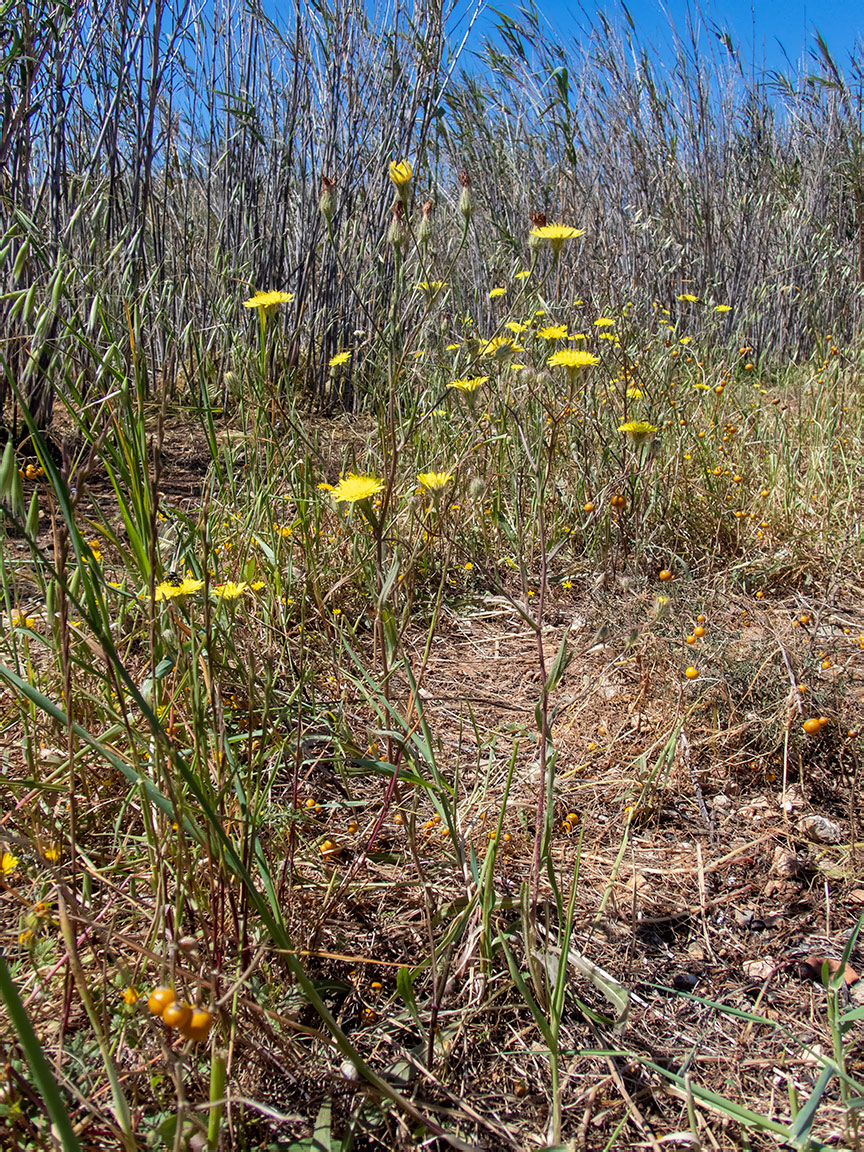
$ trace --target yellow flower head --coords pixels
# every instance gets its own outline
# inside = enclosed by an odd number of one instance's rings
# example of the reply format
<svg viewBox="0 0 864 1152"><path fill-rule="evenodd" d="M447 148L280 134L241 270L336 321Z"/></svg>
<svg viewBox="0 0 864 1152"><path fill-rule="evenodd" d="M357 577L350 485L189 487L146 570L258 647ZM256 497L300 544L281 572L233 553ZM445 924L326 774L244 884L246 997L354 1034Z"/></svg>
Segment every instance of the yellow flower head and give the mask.
<svg viewBox="0 0 864 1152"><path fill-rule="evenodd" d="M505 360L524 349L513 340L502 336L498 336L486 342L481 348L479 354L485 357L491 357L497 360Z"/></svg>
<svg viewBox="0 0 864 1152"><path fill-rule="evenodd" d="M615 320L607 317L600 317L593 322L596 327L606 327L614 325Z"/></svg>
<svg viewBox="0 0 864 1152"><path fill-rule="evenodd" d="M554 325L548 326L538 330L537 335L541 338L547 340L555 340L567 338L567 330L566 325Z"/></svg>
<svg viewBox="0 0 864 1152"><path fill-rule="evenodd" d="M436 297L448 286L447 282L438 280L430 282L424 281L419 283L414 286L414 291L422 291L433 300Z"/></svg>
<svg viewBox="0 0 864 1152"><path fill-rule="evenodd" d="M155 591L155 601L166 600L193 594L203 587L205 581L195 579L169 575L166 580L157 585Z"/></svg>
<svg viewBox="0 0 864 1152"><path fill-rule="evenodd" d="M335 368L345 364L351 357L352 353L349 351L341 351L332 357L329 361L329 365L331 368Z"/></svg>
<svg viewBox="0 0 864 1152"><path fill-rule="evenodd" d="M731 306L727 304L721 304L716 306L714 310L721 313L727 312L731 310Z"/></svg>
<svg viewBox="0 0 864 1152"><path fill-rule="evenodd" d="M506 288L502 287L494 287L488 294L488 298L492 299L506 295Z"/></svg>
<svg viewBox="0 0 864 1152"><path fill-rule="evenodd" d="M514 274L516 279L523 280L530 276L530 270L522 270Z"/></svg>
<svg viewBox="0 0 864 1152"><path fill-rule="evenodd" d="M17 857L5 851L0 857L0 873L4 876L10 875L16 868L19 862Z"/></svg>
<svg viewBox="0 0 864 1152"><path fill-rule="evenodd" d="M214 587L211 590L215 597L225 600L233 600L239 598L248 587L247 582L243 581L237 582L231 581L227 581L222 584Z"/></svg>
<svg viewBox="0 0 864 1152"><path fill-rule="evenodd" d="M678 296L677 299L680 301L694 302L698 302L698 296L689 293L685 293Z"/></svg>
<svg viewBox="0 0 864 1152"><path fill-rule="evenodd" d="M657 432L657 427L645 421L630 421L618 427L618 431L623 434L635 444L640 444L652 436Z"/></svg>
<svg viewBox="0 0 864 1152"><path fill-rule="evenodd" d="M593 366L600 362L598 357L581 349L563 349L548 356L547 365L554 367L563 367L571 372Z"/></svg>
<svg viewBox="0 0 864 1152"><path fill-rule="evenodd" d="M409 160L404 160L399 162L391 162L389 168L390 179L400 190L405 189L409 186L413 176L413 168Z"/></svg>
<svg viewBox="0 0 864 1152"><path fill-rule="evenodd" d="M489 380L489 376L480 376L468 379L459 379L451 381L448 385L449 388L453 388L465 392L472 392L478 389Z"/></svg>
<svg viewBox="0 0 864 1152"><path fill-rule="evenodd" d="M384 481L374 476L365 476L349 473L332 490L333 499L339 502L354 503L366 500L383 489Z"/></svg>
<svg viewBox="0 0 864 1152"><path fill-rule="evenodd" d="M542 239L548 240L553 250L556 254L561 250L565 241L574 239L584 234L584 230L577 229L563 224L541 225L531 229L530 235Z"/></svg>
<svg viewBox="0 0 864 1152"><path fill-rule="evenodd" d="M244 302L244 307L251 309L255 308L261 310L267 315L271 315L279 305L291 302L294 298L293 294L281 291L271 291L267 292L259 292Z"/></svg>
<svg viewBox="0 0 864 1152"><path fill-rule="evenodd" d="M527 325L519 322L511 321L504 325L505 328L517 335L526 330Z"/></svg>
<svg viewBox="0 0 864 1152"><path fill-rule="evenodd" d="M627 398L632 399L641 399L643 395L642 390L636 387L627 387L626 394Z"/></svg>
<svg viewBox="0 0 864 1152"><path fill-rule="evenodd" d="M452 474L447 472L427 472L418 474L417 479L421 485L433 492L442 490L452 478Z"/></svg>

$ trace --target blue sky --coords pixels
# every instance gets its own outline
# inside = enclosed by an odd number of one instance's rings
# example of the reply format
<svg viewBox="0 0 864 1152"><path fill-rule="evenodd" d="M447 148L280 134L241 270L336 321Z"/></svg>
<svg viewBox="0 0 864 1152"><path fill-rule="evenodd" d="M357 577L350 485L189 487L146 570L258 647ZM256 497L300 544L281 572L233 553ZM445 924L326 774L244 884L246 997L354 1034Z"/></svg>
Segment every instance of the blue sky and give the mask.
<svg viewBox="0 0 864 1152"><path fill-rule="evenodd" d="M816 50L815 32L817 28L846 77L850 78L849 56L864 39L864 6L853 0L842 3L837 0L753 0L726 0L726 3L706 2L698 6L707 23L729 32L747 62L754 62L757 69L789 71L790 65L808 70L813 66L809 53ZM685 30L687 11L697 12L696 6L683 0L625 0L641 42L653 44L661 54L670 39L670 21L683 34ZM611 0L601 0L597 3L571 3L560 0L537 0L539 9L555 30L563 37L576 33L579 26L586 27L594 23L596 10L601 9L615 26L622 25L621 4ZM489 5L517 18L519 5L515 0L490 0ZM494 19L494 13L486 12L478 25L486 31ZM864 52L858 50L858 63L864 66Z"/></svg>

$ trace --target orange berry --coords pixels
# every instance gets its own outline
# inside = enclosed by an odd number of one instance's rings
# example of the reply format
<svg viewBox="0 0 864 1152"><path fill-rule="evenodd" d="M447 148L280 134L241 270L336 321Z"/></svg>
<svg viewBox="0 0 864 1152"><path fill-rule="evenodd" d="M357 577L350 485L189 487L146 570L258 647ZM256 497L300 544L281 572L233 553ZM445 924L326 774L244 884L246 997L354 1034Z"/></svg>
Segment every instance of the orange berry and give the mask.
<svg viewBox="0 0 864 1152"><path fill-rule="evenodd" d="M701 626L697 626L694 630L694 636L699 637L699 638L703 637L705 633L705 629Z"/></svg>
<svg viewBox="0 0 864 1152"><path fill-rule="evenodd" d="M583 510L587 513L591 513L594 509L594 504L590 501L583 504Z"/></svg>
<svg viewBox="0 0 864 1152"><path fill-rule="evenodd" d="M162 1014L162 1018L164 1023L168 1028L181 1030L190 1024L193 1014L192 1008L187 1004L181 1004L173 1001L167 1005Z"/></svg>
<svg viewBox="0 0 864 1152"><path fill-rule="evenodd" d="M626 497L622 494L618 493L613 495L610 502L612 507L616 509L622 509L626 507Z"/></svg>
<svg viewBox="0 0 864 1152"><path fill-rule="evenodd" d="M177 1026L182 1036L194 1042L200 1042L207 1039L213 1024L213 1018L211 1013L204 1009L196 1009L191 1012L190 1018L186 1024Z"/></svg>
<svg viewBox="0 0 864 1152"><path fill-rule="evenodd" d="M167 1006L171 1004L175 998L174 990L170 987L164 986L158 986L149 994L147 1002L148 1008L152 1015L161 1017Z"/></svg>
<svg viewBox="0 0 864 1152"><path fill-rule="evenodd" d="M664 582L668 581L672 579L672 571L664 569L659 572L658 576L659 580Z"/></svg>
<svg viewBox="0 0 864 1152"><path fill-rule="evenodd" d="M687 679L691 680L695 680L699 675L699 671L695 667L691 666L685 670L684 674Z"/></svg>
<svg viewBox="0 0 864 1152"><path fill-rule="evenodd" d="M818 735L821 730L822 726L820 719L816 718L810 718L803 723L803 731L808 735Z"/></svg>

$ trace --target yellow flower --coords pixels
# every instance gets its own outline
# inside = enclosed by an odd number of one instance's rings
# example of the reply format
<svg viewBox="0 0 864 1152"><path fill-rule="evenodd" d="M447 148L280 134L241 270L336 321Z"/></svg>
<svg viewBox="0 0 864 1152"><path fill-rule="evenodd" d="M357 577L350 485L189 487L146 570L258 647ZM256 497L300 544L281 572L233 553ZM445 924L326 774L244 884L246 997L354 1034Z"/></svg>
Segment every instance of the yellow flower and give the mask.
<svg viewBox="0 0 864 1152"><path fill-rule="evenodd" d="M698 297L695 295L686 293L678 296L677 299L680 301L694 302L698 302Z"/></svg>
<svg viewBox="0 0 864 1152"><path fill-rule="evenodd" d="M480 350L480 355L487 357L491 357L497 360L504 360L512 356L516 353L524 350L520 345L510 338L499 336L490 340L483 345Z"/></svg>
<svg viewBox="0 0 864 1152"><path fill-rule="evenodd" d="M59 859L62 853L61 848L57 846L53 846L44 850L43 855L46 860L52 863L56 863Z"/></svg>
<svg viewBox="0 0 864 1152"><path fill-rule="evenodd" d="M479 388L490 379L488 376L480 376L469 379L459 379L451 381L448 385L449 388L453 388L465 392L472 392Z"/></svg>
<svg viewBox="0 0 864 1152"><path fill-rule="evenodd" d="M364 476L351 473L341 479L339 483L332 491L333 499L339 502L354 503L366 500L380 491L384 488L384 481L374 476Z"/></svg>
<svg viewBox="0 0 864 1152"><path fill-rule="evenodd" d="M627 398L632 399L638 399L642 398L643 394L642 390L636 387L627 387L626 394Z"/></svg>
<svg viewBox="0 0 864 1152"><path fill-rule="evenodd" d="M563 349L548 356L547 365L554 367L564 367L569 373L598 364L599 358L581 349Z"/></svg>
<svg viewBox="0 0 864 1152"><path fill-rule="evenodd" d="M509 321L504 326L505 328L517 335L526 330L528 326L525 324L513 321Z"/></svg>
<svg viewBox="0 0 864 1152"><path fill-rule="evenodd" d="M541 338L547 340L553 340L562 339L567 337L567 330L566 325L556 325L542 328L536 334Z"/></svg>
<svg viewBox="0 0 864 1152"><path fill-rule="evenodd" d="M721 304L716 306L714 310L721 313L727 312L731 310L731 306L726 304Z"/></svg>
<svg viewBox="0 0 864 1152"><path fill-rule="evenodd" d="M444 289L449 286L447 282L438 280L440 281L424 281L420 282L414 286L414 290L424 292L428 298L430 302L434 302Z"/></svg>
<svg viewBox="0 0 864 1152"><path fill-rule="evenodd" d="M605 317L600 317L593 322L596 327L606 327L614 325L615 321L613 319Z"/></svg>
<svg viewBox="0 0 864 1152"><path fill-rule="evenodd" d="M522 270L514 274L516 279L523 280L530 276L530 270Z"/></svg>
<svg viewBox="0 0 864 1152"><path fill-rule="evenodd" d="M239 598L249 585L244 581L239 582L227 581L222 584L214 587L211 590L215 597L225 600L233 600Z"/></svg>
<svg viewBox="0 0 864 1152"><path fill-rule="evenodd" d="M249 585L251 591L258 591L265 587L265 581L258 580Z"/></svg>
<svg viewBox="0 0 864 1152"><path fill-rule="evenodd" d="M634 444L638 445L642 443L657 432L657 427L645 421L630 421L618 427L619 432L626 435Z"/></svg>
<svg viewBox="0 0 864 1152"><path fill-rule="evenodd" d="M263 310L265 314L269 315L273 313L279 305L291 302L294 298L293 294L281 291L270 291L268 292L259 292L244 302L244 307Z"/></svg>
<svg viewBox="0 0 864 1152"><path fill-rule="evenodd" d="M332 368L338 367L348 362L352 355L351 351L341 351L332 357L329 361L329 366Z"/></svg>
<svg viewBox="0 0 864 1152"><path fill-rule="evenodd" d="M438 491L445 487L448 482L452 479L452 474L447 472L427 472L418 474L417 479L420 484L431 491Z"/></svg>
<svg viewBox="0 0 864 1152"><path fill-rule="evenodd" d="M447 345L445 350L450 351L455 351L459 350L460 345L457 343Z"/></svg>
<svg viewBox="0 0 864 1152"><path fill-rule="evenodd" d="M127 1007L131 1007L135 1005L139 998L139 993L134 987L130 986L123 991L123 999L124 1003Z"/></svg>
<svg viewBox="0 0 864 1152"><path fill-rule="evenodd" d="M391 162L389 168L390 179L400 190L406 188L411 182L413 175L413 168L409 160L404 160L399 162Z"/></svg>
<svg viewBox="0 0 864 1152"><path fill-rule="evenodd" d="M5 851L0 857L0 873L4 876L10 875L16 868L19 862L17 857Z"/></svg>
<svg viewBox="0 0 864 1152"><path fill-rule="evenodd" d="M685 336L680 339L680 344L687 344L692 341L692 336Z"/></svg>
<svg viewBox="0 0 864 1152"><path fill-rule="evenodd" d="M536 227L531 230L530 235L542 239L549 240L554 253L559 253L565 241L574 239L584 234L584 230L577 229L563 224L553 224Z"/></svg>
<svg viewBox="0 0 864 1152"><path fill-rule="evenodd" d="M491 290L488 294L488 298L493 299L502 296L506 294L506 288L502 287L496 287Z"/></svg>
<svg viewBox="0 0 864 1152"><path fill-rule="evenodd" d="M169 575L167 579L156 586L155 593L155 601L166 600L193 594L203 587L205 581L195 579Z"/></svg>

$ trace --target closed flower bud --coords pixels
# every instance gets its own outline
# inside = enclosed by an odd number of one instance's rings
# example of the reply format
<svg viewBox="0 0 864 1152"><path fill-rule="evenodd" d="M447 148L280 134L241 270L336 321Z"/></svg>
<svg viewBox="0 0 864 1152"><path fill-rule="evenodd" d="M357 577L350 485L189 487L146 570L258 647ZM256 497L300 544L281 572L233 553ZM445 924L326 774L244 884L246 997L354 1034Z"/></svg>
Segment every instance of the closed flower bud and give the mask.
<svg viewBox="0 0 864 1152"><path fill-rule="evenodd" d="M459 182L461 186L461 192L459 202L459 210L467 224L474 211L473 197L471 190L471 181L469 175L465 170L461 170L458 174Z"/></svg>
<svg viewBox="0 0 864 1152"><path fill-rule="evenodd" d="M433 232L431 219L434 208L434 202L430 199L423 204L422 215L418 236L420 243L427 245L431 242Z"/></svg>
<svg viewBox="0 0 864 1152"><path fill-rule="evenodd" d="M541 212L530 211L530 219L534 229L545 227L547 222L546 214ZM529 247L533 250L538 249L544 241L539 237L529 233Z"/></svg>
<svg viewBox="0 0 864 1152"><path fill-rule="evenodd" d="M335 203L332 190L335 185L336 181L331 179L326 176L322 176L321 183L321 190L319 200L319 210L329 225L335 210Z"/></svg>
<svg viewBox="0 0 864 1152"><path fill-rule="evenodd" d="M388 231L387 239L388 243L397 248L405 244L407 237L407 232L403 221L404 207L402 202L397 200L393 205L391 222Z"/></svg>

